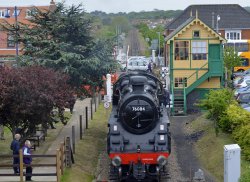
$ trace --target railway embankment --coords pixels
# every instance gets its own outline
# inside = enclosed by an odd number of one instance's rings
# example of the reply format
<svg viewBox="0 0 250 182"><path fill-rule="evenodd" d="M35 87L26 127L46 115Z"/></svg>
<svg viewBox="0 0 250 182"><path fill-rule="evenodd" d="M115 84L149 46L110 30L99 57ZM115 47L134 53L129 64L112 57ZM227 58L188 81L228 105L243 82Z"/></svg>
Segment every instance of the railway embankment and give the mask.
<svg viewBox="0 0 250 182"><path fill-rule="evenodd" d="M185 137L187 144L191 146L194 154L199 162L200 166L206 171L208 176L208 180L212 180L214 182L222 182L224 178L223 176L224 174L224 145L231 144L235 143L235 142L230 134L222 133L224 132L220 131L217 137L214 128L214 122L206 118L206 113L201 115L197 116L191 120L187 120L183 125L184 131L186 137ZM242 155L241 164L241 170L242 178L246 178L245 175L250 173L250 169L249 162L246 161ZM189 152L186 152L188 156Z"/></svg>

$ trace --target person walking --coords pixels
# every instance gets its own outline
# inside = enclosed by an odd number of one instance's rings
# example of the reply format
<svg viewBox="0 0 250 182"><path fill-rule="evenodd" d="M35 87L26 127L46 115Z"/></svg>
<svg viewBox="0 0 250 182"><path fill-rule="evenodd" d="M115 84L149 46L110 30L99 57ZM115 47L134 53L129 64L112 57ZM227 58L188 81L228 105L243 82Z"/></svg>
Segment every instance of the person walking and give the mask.
<svg viewBox="0 0 250 182"><path fill-rule="evenodd" d="M31 180L32 174L32 167L30 166L32 161L31 154L31 149L30 151L31 145L31 144L29 140L26 140L25 143L24 147L22 148L23 154L24 156L23 161L25 165L29 165L27 166L26 167L26 173L25 180L28 181L33 181Z"/></svg>
<svg viewBox="0 0 250 182"><path fill-rule="evenodd" d="M152 73L152 62L150 61L148 65L148 72L151 73Z"/></svg>
<svg viewBox="0 0 250 182"><path fill-rule="evenodd" d="M11 146L10 147L13 152L13 155L17 155L19 155L14 157L14 156L13 157L13 165L19 165L19 157L20 141L21 135L19 134L15 134L14 139L11 143ZM14 173L14 174L18 174L20 173L19 168L19 166L13 166Z"/></svg>

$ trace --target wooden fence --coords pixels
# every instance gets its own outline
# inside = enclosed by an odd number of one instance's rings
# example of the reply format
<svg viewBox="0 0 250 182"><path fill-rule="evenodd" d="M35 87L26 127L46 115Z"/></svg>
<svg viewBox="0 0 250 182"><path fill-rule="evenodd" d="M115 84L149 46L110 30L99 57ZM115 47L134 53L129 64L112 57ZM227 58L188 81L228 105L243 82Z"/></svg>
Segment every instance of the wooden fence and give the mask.
<svg viewBox="0 0 250 182"><path fill-rule="evenodd" d="M72 138L72 145L70 137L65 137L64 141L60 143L60 147L56 150L56 154L48 155L36 155L24 156L21 148L18 155L0 155L0 160L4 158L4 159L8 158L19 157L20 161L20 164L0 164L0 168L8 168L19 167L20 169L20 174L0 173L0 177L3 176L19 176L20 178L20 182L24 182L24 177L30 175L23 172L24 170L27 166L36 167L55 167L56 171L55 173L32 173L32 176L56 176L56 182L60 182L61 177L63 174L65 167L71 167L74 162L74 158L73 154L75 150L75 138ZM38 164L32 163L31 165L27 165L23 163L23 157L42 158L42 159L47 158L52 158L51 160L55 159L55 163L47 163ZM91 98L90 107L90 117L92 121L93 115L93 103L96 111L96 101L98 102L98 106L101 102L101 96L102 95L98 94L98 99L97 99L95 94L94 100L94 104ZM85 128L83 129L88 129L88 107L86 107L85 110L86 119L85 122ZM80 139L82 139L83 132L82 129L82 115L79 116L80 126ZM75 130L73 125L72 128L72 137L75 137Z"/></svg>
<svg viewBox="0 0 250 182"><path fill-rule="evenodd" d="M29 156L23 155L22 149L20 149L19 154L20 155L0 155L0 159L4 158L8 158L19 157L20 161L20 164L0 164L0 168L8 168L19 167L20 169L20 174L1 173L0 176L18 176L18 174L20 178L20 182L24 182L24 177L27 176L31 175L31 174L27 174L23 171L27 166L36 167L45 167L43 168L50 167L55 167L56 171L55 173L33 173L32 172L32 176L56 176L56 181L59 182L62 175L63 175L64 169L66 166L71 167L72 161L71 149L70 142L70 138L66 137L64 142L61 142L59 149L56 150L56 154L48 155L27 155ZM33 163L29 165L23 163L23 158L25 157L40 158L44 159L45 158L52 158L51 160L55 159L55 163L41 163L37 164Z"/></svg>

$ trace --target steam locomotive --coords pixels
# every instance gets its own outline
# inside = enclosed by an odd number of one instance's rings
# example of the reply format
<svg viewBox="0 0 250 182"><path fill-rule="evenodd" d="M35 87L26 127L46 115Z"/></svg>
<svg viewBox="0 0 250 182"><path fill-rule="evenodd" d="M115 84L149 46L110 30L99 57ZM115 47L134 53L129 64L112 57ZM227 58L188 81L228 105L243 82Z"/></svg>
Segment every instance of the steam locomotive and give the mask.
<svg viewBox="0 0 250 182"><path fill-rule="evenodd" d="M147 73L136 72L122 74L113 87L113 107L108 125L109 129L107 143L107 148L109 156L111 160L110 169L110 180L119 181L129 181L133 180L140 181L160 181L162 176L166 175L166 169L167 159L171 152L171 139L169 129L170 124L166 109L167 100L166 99L167 96L162 84L157 77Z"/></svg>

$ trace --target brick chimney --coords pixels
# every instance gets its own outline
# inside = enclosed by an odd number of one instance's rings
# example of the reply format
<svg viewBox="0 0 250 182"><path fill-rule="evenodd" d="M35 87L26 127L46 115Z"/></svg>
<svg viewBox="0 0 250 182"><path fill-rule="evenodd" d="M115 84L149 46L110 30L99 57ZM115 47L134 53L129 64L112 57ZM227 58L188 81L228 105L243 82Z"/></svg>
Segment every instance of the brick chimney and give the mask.
<svg viewBox="0 0 250 182"><path fill-rule="evenodd" d="M56 9L56 5L54 1L55 0L51 0L50 3L49 9L50 11L54 11Z"/></svg>

